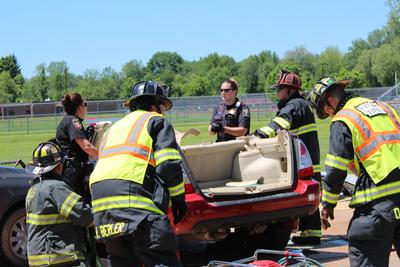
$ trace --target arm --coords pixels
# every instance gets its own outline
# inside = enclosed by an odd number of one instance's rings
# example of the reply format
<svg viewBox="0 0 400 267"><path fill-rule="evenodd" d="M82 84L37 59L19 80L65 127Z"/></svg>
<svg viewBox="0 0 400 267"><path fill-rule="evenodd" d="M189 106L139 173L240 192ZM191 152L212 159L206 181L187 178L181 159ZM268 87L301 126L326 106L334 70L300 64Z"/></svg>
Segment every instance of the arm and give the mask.
<svg viewBox="0 0 400 267"><path fill-rule="evenodd" d="M325 163L327 173L322 182L323 191L321 204L323 208L321 211L321 219L323 228L326 229L331 226L328 219L334 220L334 212L333 212L339 198L342 187L347 175L347 165L353 160L354 156L351 134L349 130L344 123L336 120L331 127L329 151Z"/></svg>
<svg viewBox="0 0 400 267"><path fill-rule="evenodd" d="M183 174L181 166L181 157L175 137L174 131L171 125L164 118L158 117L154 117L149 125L150 129L150 133L153 139L154 156L156 164L156 174L166 182L171 198L173 215L175 224L182 220L186 213L185 190L183 180Z"/></svg>
<svg viewBox="0 0 400 267"><path fill-rule="evenodd" d="M215 122L215 116L218 110L219 106L217 108L213 110L213 113L211 118L210 123L208 127L208 131L209 135L214 135L217 133L212 131L212 129L211 131L212 127L211 125Z"/></svg>
<svg viewBox="0 0 400 267"><path fill-rule="evenodd" d="M87 227L91 225L93 221L93 217L91 207L83 202L83 200L81 196L75 193L67 186L57 185L51 192L51 198L55 201L59 214L71 220L73 224L83 227Z"/></svg>
<svg viewBox="0 0 400 267"><path fill-rule="evenodd" d="M277 114L267 126L261 128L256 130L255 134L261 137L266 138L275 137L276 135L276 131L279 129L284 129L289 130L291 127L292 123L294 119L294 112L296 111L296 107L292 103L288 102L281 110L279 110Z"/></svg>
<svg viewBox="0 0 400 267"><path fill-rule="evenodd" d="M224 133L226 133L237 137L240 136L244 136L247 132L247 128L241 127L231 127L225 126L224 129ZM215 134L214 132L213 134ZM210 127L209 128L210 130Z"/></svg>
<svg viewBox="0 0 400 267"><path fill-rule="evenodd" d="M97 148L86 139L80 138L74 138L75 142L80 146L82 150L86 152L91 157L96 159L98 156L98 152Z"/></svg>

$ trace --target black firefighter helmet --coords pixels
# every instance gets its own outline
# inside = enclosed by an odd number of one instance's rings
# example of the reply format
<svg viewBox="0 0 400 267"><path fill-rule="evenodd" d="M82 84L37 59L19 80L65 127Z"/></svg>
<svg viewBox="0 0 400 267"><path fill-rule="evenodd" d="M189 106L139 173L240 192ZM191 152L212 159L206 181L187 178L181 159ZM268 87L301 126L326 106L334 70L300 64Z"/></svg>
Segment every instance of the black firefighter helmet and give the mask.
<svg viewBox="0 0 400 267"><path fill-rule="evenodd" d="M62 152L60 147L58 144L51 142L45 142L40 144L33 150L32 161L35 167L32 172L38 175L46 173L51 171L59 165L62 161Z"/></svg>
<svg viewBox="0 0 400 267"><path fill-rule="evenodd" d="M163 104L167 111L171 109L173 105L171 100L168 98L169 88L168 86L162 86L156 82L152 81L142 81L135 84L132 88L130 97L126 103L125 101L125 107L130 107L133 102L138 101L144 101L147 99L156 100L156 103Z"/></svg>

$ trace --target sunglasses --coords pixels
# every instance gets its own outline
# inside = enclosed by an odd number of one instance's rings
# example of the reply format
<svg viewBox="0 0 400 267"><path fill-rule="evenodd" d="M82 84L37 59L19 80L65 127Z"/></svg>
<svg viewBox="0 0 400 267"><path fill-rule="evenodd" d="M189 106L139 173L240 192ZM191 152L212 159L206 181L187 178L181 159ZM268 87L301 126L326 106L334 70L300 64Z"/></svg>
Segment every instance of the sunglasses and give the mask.
<svg viewBox="0 0 400 267"><path fill-rule="evenodd" d="M221 94L223 92L235 91L234 90L233 88L230 88L226 89L220 89Z"/></svg>
<svg viewBox="0 0 400 267"><path fill-rule="evenodd" d="M85 102L83 103L84 107L87 107L87 102Z"/></svg>

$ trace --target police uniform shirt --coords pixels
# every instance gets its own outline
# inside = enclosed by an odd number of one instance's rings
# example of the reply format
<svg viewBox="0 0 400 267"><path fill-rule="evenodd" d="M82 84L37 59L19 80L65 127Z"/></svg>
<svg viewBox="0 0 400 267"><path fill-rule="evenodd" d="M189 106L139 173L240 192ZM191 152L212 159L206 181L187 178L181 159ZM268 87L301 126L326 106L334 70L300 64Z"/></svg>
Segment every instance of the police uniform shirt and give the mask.
<svg viewBox="0 0 400 267"><path fill-rule="evenodd" d="M57 140L61 143L61 146L64 151L69 151L69 155L78 157L82 162L86 162L88 159L88 154L84 151L81 148L78 144L74 139L77 138L83 139L87 139L86 133L82 123L83 119L80 118L74 115L66 115L62 120L58 126L56 136Z"/></svg>
<svg viewBox="0 0 400 267"><path fill-rule="evenodd" d="M223 102L220 103L218 107L214 111L210 123L211 124L215 122L221 122L222 126L235 127L242 127L247 129L245 136L249 134L250 126L250 111L247 105L241 102L236 98L236 102L231 105L227 105ZM221 132L217 132L217 141L224 141L233 140L237 137ZM227 119L227 114L233 114L233 120L229 121Z"/></svg>

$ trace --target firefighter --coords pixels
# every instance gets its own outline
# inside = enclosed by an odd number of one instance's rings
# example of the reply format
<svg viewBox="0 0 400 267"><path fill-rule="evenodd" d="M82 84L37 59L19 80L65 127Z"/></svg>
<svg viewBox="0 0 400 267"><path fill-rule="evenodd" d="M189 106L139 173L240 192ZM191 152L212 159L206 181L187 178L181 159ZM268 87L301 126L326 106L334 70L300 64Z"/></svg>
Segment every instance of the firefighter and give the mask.
<svg viewBox="0 0 400 267"><path fill-rule="evenodd" d="M320 170L320 154L318 137L315 117L309 104L300 93L301 87L301 79L294 73L283 69L280 73L276 83L273 87L276 89L276 93L279 100L278 105L278 112L272 120L267 126L256 130L254 134L262 138L267 138L274 137L278 129L286 129L293 133L297 134L306 146L310 154L313 163L314 173L314 177L319 183L321 179ZM321 242L321 223L319 210L316 210L313 214L300 218L299 230L301 231L301 235L292 237L292 241L296 244L301 245L319 245Z"/></svg>
<svg viewBox="0 0 400 267"><path fill-rule="evenodd" d="M62 174L64 166L60 147L56 144L51 142L46 142L38 145L33 152L32 160L35 167L33 172L36 176L32 179L32 185L27 194L26 199L27 248L27 254L29 266L89 266L87 262L87 255L84 243L84 230L93 222L93 218L90 206L84 203L82 197L74 192L67 184Z"/></svg>
<svg viewBox="0 0 400 267"><path fill-rule="evenodd" d="M90 143L88 139L88 133L84 128L82 123L86 116L87 110L87 104L79 93L71 93L63 96L61 103L63 106L66 114L58 125L56 133L56 138L60 143L65 155L69 158L69 163L65 167L64 176L67 177L70 184L77 193L85 197L86 201L90 202L89 190L85 190L84 177L89 175L93 168L91 164L88 163L89 155L96 160L98 153L97 148Z"/></svg>
<svg viewBox="0 0 400 267"><path fill-rule="evenodd" d="M329 219L334 220L334 210L347 174L347 169L353 170L358 176L349 206L354 209L353 217L350 221L347 234L349 242L349 257L351 266L388 266L390 253L393 239L398 240L400 213L400 192L399 188L400 180L400 118L396 111L385 103L364 98L344 91L350 80L337 81L329 76L318 81L314 86L309 97L320 119L331 118L329 151L325 160L326 174L322 182L323 190L321 215L323 228L327 229L330 225Z"/></svg>
<svg viewBox="0 0 400 267"><path fill-rule="evenodd" d="M222 100L213 114L211 120L208 130L209 134L213 135L217 134L217 142L233 140L237 137L247 135L250 129L250 112L249 107L237 99L238 87L237 82L233 79L228 79L223 82L221 86L220 92Z"/></svg>
<svg viewBox="0 0 400 267"><path fill-rule="evenodd" d="M170 202L172 206L174 224L179 223L183 218L186 212L183 177L181 166L181 157L175 137L174 130L171 125L164 117L164 112L171 109L172 103L168 97L168 87L160 85L152 81L138 82L132 87L131 98L126 103L132 112L111 126L104 136L99 151L99 159L93 172L90 177L90 184L96 232L96 238L105 242L109 266L141 266L142 262L146 266L182 266L177 257L177 241L166 213Z"/></svg>

